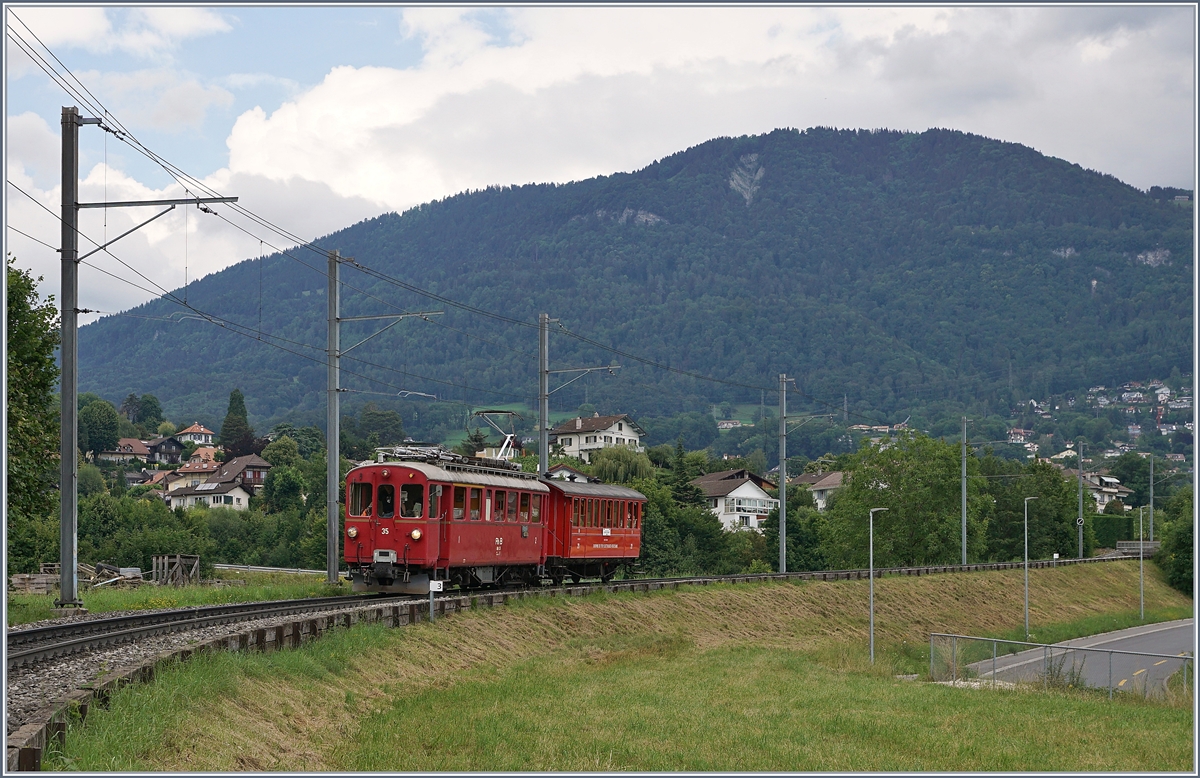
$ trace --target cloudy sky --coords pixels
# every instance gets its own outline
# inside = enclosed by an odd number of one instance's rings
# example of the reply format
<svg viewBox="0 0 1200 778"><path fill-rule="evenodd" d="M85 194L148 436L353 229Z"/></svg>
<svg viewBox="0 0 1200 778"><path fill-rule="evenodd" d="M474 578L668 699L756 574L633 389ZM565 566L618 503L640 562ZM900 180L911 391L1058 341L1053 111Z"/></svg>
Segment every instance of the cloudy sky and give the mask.
<svg viewBox="0 0 1200 778"><path fill-rule="evenodd" d="M1195 10L1191 7L846 8L842 7L613 8L259 7L56 7L7 5L8 28L57 66L38 38L108 112L150 150L259 215L309 240L362 219L486 185L568 181L635 168L717 136L765 133L779 127L952 128L1013 142L1110 174L1143 189L1155 184L1192 188L1195 172ZM56 247L57 220L18 190L59 211L60 107L82 103L68 95L9 38L5 50L6 224ZM177 210L112 247L113 253L169 290L287 241L223 209L226 221L190 208ZM90 125L81 129L81 201L183 197L183 189L163 169L112 135ZM85 266L81 273L81 306L110 312L129 308L153 296ZM84 212L82 231L100 243L153 214L141 208ZM8 229L5 246L57 290L59 270L52 250ZM110 272L147 285L109 256L88 260Z"/></svg>

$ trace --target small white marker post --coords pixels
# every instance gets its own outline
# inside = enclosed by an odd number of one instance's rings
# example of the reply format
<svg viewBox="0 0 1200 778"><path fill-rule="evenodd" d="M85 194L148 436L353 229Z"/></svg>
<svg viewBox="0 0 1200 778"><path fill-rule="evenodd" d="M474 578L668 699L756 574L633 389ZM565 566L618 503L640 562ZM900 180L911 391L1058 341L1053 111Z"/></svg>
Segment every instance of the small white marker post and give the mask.
<svg viewBox="0 0 1200 778"><path fill-rule="evenodd" d="M429 583L430 594L429 611L429 619L432 623L435 619L434 596L434 592L441 592L443 589L443 581L437 580L431 580Z"/></svg>

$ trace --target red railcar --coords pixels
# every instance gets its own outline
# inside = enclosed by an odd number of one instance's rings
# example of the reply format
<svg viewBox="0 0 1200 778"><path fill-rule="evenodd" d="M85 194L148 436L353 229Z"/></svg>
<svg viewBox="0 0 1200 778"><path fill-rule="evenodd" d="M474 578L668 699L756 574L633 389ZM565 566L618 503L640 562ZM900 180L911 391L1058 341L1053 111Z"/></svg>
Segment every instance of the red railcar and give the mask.
<svg viewBox="0 0 1200 778"><path fill-rule="evenodd" d="M393 460L364 463L347 474L343 541L345 557L355 591L428 593L430 580L446 581L464 588L512 583L534 584L544 577L560 584L564 578L598 576L606 580L637 558L640 551L641 518L646 497L629 488L597 484L560 482L521 472L505 461L462 457L437 449L396 449Z"/></svg>

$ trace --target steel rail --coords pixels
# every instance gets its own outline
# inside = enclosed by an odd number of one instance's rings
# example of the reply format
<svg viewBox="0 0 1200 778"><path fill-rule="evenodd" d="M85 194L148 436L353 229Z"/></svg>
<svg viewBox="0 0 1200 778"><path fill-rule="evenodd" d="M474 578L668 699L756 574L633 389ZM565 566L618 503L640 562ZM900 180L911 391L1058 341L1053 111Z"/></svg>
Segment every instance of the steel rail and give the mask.
<svg viewBox="0 0 1200 778"><path fill-rule="evenodd" d="M349 596L211 606L79 621L12 632L7 635L7 669L11 669L35 662L80 651L167 633L242 621L349 606L393 599L411 599L410 595L354 595Z"/></svg>

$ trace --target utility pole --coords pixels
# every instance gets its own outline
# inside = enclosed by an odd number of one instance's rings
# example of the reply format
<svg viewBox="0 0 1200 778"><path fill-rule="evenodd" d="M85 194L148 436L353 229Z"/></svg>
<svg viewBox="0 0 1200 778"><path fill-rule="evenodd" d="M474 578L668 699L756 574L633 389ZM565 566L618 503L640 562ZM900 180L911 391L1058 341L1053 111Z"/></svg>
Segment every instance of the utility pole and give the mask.
<svg viewBox="0 0 1200 778"><path fill-rule="evenodd" d="M77 345L78 241L77 232L78 210L78 135L82 120L76 107L63 107L61 119L62 136L61 203L61 336L60 427L60 596L55 605L61 608L83 607L78 597L77 564L78 451L77 404Z"/></svg>
<svg viewBox="0 0 1200 778"><path fill-rule="evenodd" d="M962 420L961 461L961 549L962 565L967 565L967 461L966 457L967 445L967 417L963 415Z"/></svg>
<svg viewBox="0 0 1200 778"><path fill-rule="evenodd" d="M848 394L844 394L843 405L843 420L844 424L848 422Z"/></svg>
<svg viewBox="0 0 1200 778"><path fill-rule="evenodd" d="M539 404L540 408L539 419L539 474L545 477L548 473L548 439L549 435L548 404L549 395L580 379L595 371L608 370L610 374L622 366L615 364L604 366L555 370L549 370L548 341L549 325L561 321L550 318L548 314L544 313L539 315ZM549 388L549 375L560 373L579 373L576 377L564 383L551 392Z"/></svg>
<svg viewBox="0 0 1200 778"><path fill-rule="evenodd" d="M785 374L780 374L779 379L780 384L779 395L779 494L779 573L786 573L786 524L787 502L786 490L787 484L786 424L787 420L786 403L786 389L788 380Z"/></svg>
<svg viewBox="0 0 1200 778"><path fill-rule="evenodd" d="M339 565L338 550L340 531L339 501L340 463L340 356L338 352L340 341L340 254L336 249L328 253L327 330L327 423L326 427L327 449L327 494L326 498L327 518L327 583L337 585Z"/></svg>
<svg viewBox="0 0 1200 778"><path fill-rule="evenodd" d="M548 331L550 319L548 314L542 313L539 317L539 406L540 410L539 423L539 474L545 476L548 472L548 409L549 387Z"/></svg>
<svg viewBox="0 0 1200 778"><path fill-rule="evenodd" d="M413 313L373 315L346 317L340 316L340 265L344 262L356 264L353 258L341 258L339 249L328 252L327 327L327 424L326 428L327 480L327 583L334 584L338 583L340 524L340 393L344 391L340 386L340 357L394 326L405 318L418 317L427 320L429 316L442 315L443 311L426 311ZM380 320L391 319L390 323L346 349L340 348L340 323L346 321ZM406 395L413 392L401 392Z"/></svg>
<svg viewBox="0 0 1200 778"><path fill-rule="evenodd" d="M101 119L80 117L77 107L63 107L61 115L62 148L61 153L61 231L60 236L61 274L60 347L61 374L60 383L60 594L55 607L77 610L83 606L78 595L78 403L78 358L77 317L82 311L78 306L78 265L80 261L109 246L182 204L224 203L237 201L236 197L198 198L90 203L78 203L79 128L84 125L100 125L104 130ZM167 204L168 208L81 257L78 251L78 213L80 209L147 206Z"/></svg>

